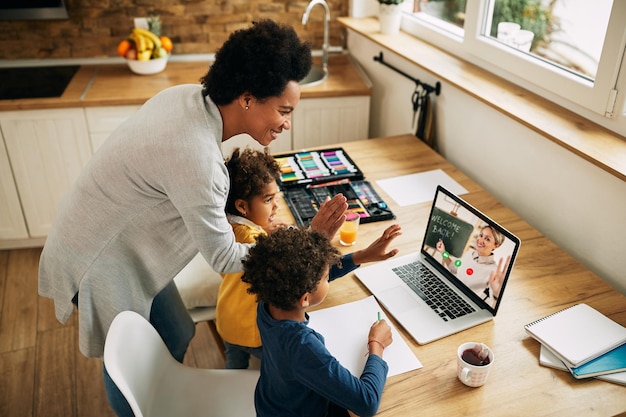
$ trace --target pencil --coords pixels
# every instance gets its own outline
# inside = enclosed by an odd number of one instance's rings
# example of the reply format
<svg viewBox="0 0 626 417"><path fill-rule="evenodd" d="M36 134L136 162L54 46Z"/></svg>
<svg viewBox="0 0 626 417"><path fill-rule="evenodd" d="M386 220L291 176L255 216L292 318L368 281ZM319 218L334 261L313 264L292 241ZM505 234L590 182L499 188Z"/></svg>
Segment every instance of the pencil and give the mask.
<svg viewBox="0 0 626 417"><path fill-rule="evenodd" d="M382 313L378 312L378 321L382 320L381 319L381 314Z"/></svg>

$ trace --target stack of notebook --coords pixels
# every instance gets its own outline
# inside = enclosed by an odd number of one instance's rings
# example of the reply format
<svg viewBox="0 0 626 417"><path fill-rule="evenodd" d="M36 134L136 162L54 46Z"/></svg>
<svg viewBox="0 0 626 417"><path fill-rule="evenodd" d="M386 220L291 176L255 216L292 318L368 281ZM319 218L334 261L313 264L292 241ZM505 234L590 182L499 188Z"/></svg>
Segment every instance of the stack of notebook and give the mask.
<svg viewBox="0 0 626 417"><path fill-rule="evenodd" d="M587 304L577 304L550 315L525 326L526 332L541 343L540 364L559 369L568 370L574 378L581 379L594 377L605 380L626 385L626 328L610 319Z"/></svg>

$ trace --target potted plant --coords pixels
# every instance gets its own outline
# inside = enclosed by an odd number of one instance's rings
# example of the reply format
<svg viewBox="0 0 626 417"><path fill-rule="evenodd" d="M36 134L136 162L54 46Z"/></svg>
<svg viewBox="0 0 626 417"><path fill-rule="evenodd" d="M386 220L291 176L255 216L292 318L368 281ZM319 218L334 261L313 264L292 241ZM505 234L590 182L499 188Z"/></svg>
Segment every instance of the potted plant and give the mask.
<svg viewBox="0 0 626 417"><path fill-rule="evenodd" d="M405 0L378 0L379 4L379 20L381 28L381 33L388 35L394 35L398 33L400 29L401 17L401 10L400 5Z"/></svg>

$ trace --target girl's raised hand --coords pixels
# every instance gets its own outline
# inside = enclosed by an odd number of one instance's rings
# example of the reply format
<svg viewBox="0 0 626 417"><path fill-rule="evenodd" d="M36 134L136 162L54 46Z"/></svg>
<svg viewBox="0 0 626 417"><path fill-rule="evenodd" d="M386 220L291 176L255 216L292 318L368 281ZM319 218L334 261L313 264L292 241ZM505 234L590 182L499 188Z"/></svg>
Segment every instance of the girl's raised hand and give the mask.
<svg viewBox="0 0 626 417"><path fill-rule="evenodd" d="M333 238L345 220L345 212L348 208L346 197L341 194L337 194L332 199L327 198L325 202L320 206L319 210L312 220L310 225L311 229L316 230L326 235L329 239Z"/></svg>

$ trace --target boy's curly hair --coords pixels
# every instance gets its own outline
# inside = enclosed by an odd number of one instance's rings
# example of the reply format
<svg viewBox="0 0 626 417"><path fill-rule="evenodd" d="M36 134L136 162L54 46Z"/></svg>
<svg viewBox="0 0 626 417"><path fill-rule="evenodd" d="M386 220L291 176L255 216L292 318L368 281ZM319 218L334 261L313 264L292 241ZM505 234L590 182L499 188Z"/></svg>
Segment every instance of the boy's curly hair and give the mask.
<svg viewBox="0 0 626 417"><path fill-rule="evenodd" d="M240 148L235 148L230 158L225 162L229 173L230 181L230 187L226 205L226 213L237 215L242 215L237 210L235 206L235 201L239 198L248 202L253 197L261 194L265 186L273 181L278 181L280 177L280 166L276 160L269 154L267 148L264 151L247 148L240 150Z"/></svg>
<svg viewBox="0 0 626 417"><path fill-rule="evenodd" d="M243 262L244 270L242 281L251 284L247 292L257 295L257 300L266 302L283 310L292 310L302 295L315 289L322 278L323 271L340 260L340 253L323 234L311 229L286 228L277 230L271 234L259 236L256 245L250 249L248 255Z"/></svg>
<svg viewBox="0 0 626 417"><path fill-rule="evenodd" d="M230 103L246 91L261 102L270 97L276 97L282 94L288 82L302 80L308 73L312 65L311 47L309 42L301 42L292 26L278 24L271 20L265 19L254 23L251 28L235 30L216 53L214 62L205 76L200 79L203 86L203 94L210 97L216 105L224 105Z"/></svg>

